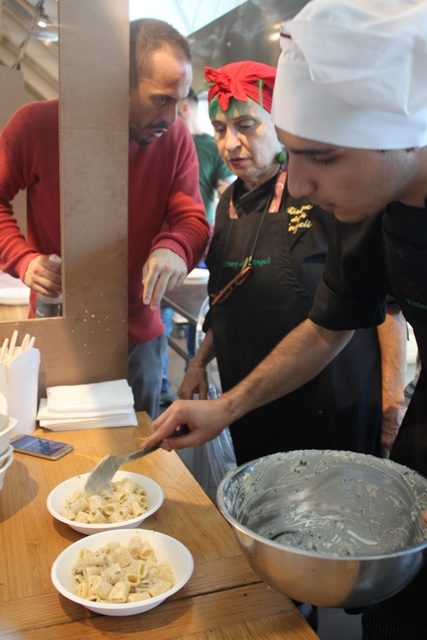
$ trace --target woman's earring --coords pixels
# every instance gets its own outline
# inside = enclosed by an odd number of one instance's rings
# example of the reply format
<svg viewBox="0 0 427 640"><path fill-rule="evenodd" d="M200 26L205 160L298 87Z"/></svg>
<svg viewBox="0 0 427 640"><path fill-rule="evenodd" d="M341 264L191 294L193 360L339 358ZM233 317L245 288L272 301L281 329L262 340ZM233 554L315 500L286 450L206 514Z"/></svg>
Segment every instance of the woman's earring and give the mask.
<svg viewBox="0 0 427 640"><path fill-rule="evenodd" d="M276 159L277 163L281 164L281 165L285 163L287 156L286 157L286 152L283 150L282 150L276 155Z"/></svg>

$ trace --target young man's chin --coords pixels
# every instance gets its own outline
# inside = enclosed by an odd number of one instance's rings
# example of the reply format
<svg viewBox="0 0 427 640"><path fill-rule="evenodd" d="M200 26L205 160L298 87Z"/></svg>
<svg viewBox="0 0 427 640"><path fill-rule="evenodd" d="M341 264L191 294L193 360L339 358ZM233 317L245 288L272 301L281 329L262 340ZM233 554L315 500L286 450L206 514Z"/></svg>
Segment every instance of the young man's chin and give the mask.
<svg viewBox="0 0 427 640"><path fill-rule="evenodd" d="M364 212L358 211L358 212L347 210L340 209L337 207L330 211L334 216L338 220L343 223L351 224L361 222L366 219L375 215L378 212L372 212L368 211Z"/></svg>

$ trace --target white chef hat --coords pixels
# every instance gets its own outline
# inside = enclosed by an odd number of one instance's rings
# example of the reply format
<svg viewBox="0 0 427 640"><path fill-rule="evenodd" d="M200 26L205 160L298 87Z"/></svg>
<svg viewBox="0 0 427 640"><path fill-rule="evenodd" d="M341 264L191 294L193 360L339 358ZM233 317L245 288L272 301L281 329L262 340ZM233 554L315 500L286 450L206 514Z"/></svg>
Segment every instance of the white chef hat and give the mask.
<svg viewBox="0 0 427 640"><path fill-rule="evenodd" d="M427 146L427 0L312 0L293 19L283 23L281 31L281 49L274 92L272 113L275 124L285 131L304 138L347 147L370 149L394 149Z"/></svg>

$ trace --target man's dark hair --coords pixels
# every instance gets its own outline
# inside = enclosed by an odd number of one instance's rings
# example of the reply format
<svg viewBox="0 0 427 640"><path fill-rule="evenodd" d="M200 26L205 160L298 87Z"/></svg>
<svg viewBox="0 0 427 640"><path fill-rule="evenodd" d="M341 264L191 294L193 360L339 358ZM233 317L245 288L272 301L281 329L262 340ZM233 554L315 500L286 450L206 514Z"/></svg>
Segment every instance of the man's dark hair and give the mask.
<svg viewBox="0 0 427 640"><path fill-rule="evenodd" d="M135 89L138 85L140 78L145 77L150 75L152 66L152 54L156 51L164 49L170 49L178 58L191 61L191 52L190 47L186 39L173 27L169 24L160 20L149 18L144 18L130 22L130 65L129 69L130 77L130 88Z"/></svg>
<svg viewBox="0 0 427 640"><path fill-rule="evenodd" d="M187 100L191 102L195 105L197 105L199 101L198 95L197 94L193 88L190 88L188 95L186 97Z"/></svg>

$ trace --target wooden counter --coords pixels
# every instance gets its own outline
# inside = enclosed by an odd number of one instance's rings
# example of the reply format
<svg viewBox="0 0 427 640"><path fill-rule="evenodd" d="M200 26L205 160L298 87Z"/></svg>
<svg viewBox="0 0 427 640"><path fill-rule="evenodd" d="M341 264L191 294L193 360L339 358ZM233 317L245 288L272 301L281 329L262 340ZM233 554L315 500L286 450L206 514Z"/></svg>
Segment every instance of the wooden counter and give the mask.
<svg viewBox="0 0 427 640"><path fill-rule="evenodd" d="M141 460L128 464L125 468L150 476L162 486L166 499L159 511L145 521L144 526L172 535L182 541L192 552L196 564L193 576L184 588L153 610L136 616L118 618L97 615L59 595L50 581L51 564L62 549L82 536L67 526L52 519L46 508L46 498L51 489L65 478L91 470L95 463L107 453L131 451L138 446L144 434L148 434L148 424L145 414L139 414L140 425L136 428L99 429L54 433L37 430L45 437L73 443L76 450L56 462L18 453L6 476L0 495L0 640L90 640L110 638L117 640L247 640L314 640L318 637L287 598L270 589L254 574L240 551L231 529L175 453L160 450Z"/></svg>
<svg viewBox="0 0 427 640"><path fill-rule="evenodd" d="M0 322L19 321L28 319L29 305L4 305L0 304ZM10 337L9 335L6 337Z"/></svg>

